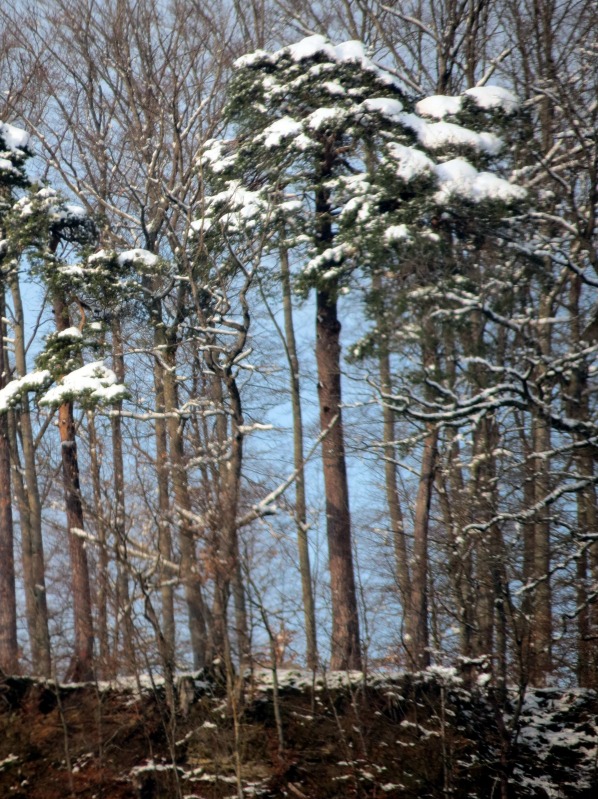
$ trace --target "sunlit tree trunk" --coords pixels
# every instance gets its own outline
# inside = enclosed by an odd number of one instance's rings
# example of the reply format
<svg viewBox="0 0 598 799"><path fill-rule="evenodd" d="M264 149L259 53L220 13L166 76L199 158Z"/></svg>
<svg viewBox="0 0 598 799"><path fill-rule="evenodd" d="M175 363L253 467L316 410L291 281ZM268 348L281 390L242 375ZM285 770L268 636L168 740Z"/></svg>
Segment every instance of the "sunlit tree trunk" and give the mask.
<svg viewBox="0 0 598 799"><path fill-rule="evenodd" d="M404 643L412 668L419 670L424 669L430 664L429 635L429 613L428 590L429 568L429 534L431 502L437 456L438 432L434 425L429 425L424 439L418 487L415 505L411 578L411 593L410 612L405 621Z"/></svg>
<svg viewBox="0 0 598 799"><path fill-rule="evenodd" d="M69 401L61 404L58 410L58 424L61 447L63 482L65 498L73 599L74 636L74 651L67 674L68 679L75 682L92 680L94 675L93 660L94 639L89 568L85 543L79 533L84 530L84 520L81 494L73 404ZM59 333L72 326L68 307L63 298L55 295L53 303L56 329Z"/></svg>
<svg viewBox="0 0 598 799"><path fill-rule="evenodd" d="M409 564L409 557L403 513L398 489L395 438L395 412L388 401L382 401L384 475L386 502L388 510L395 564L395 574L403 608L403 618L410 614L411 586L411 578ZM391 362L388 350L381 343L378 358L378 364L381 392L389 397L392 393ZM382 290L380 276L377 271L372 278L372 289L378 293Z"/></svg>
<svg viewBox="0 0 598 799"><path fill-rule="evenodd" d="M308 534L304 457L303 427L299 371L299 366L293 317L291 284L288 253L284 248L281 252L281 281L282 289L286 352L289 363L293 432L294 466L297 474L295 485L296 494L295 503L295 520L296 524L300 574L301 578L306 644L306 660L308 668L315 669L318 664L315 607L311 575Z"/></svg>
<svg viewBox="0 0 598 799"><path fill-rule="evenodd" d="M326 289L317 289L316 294L316 357L318 380L318 394L321 430L326 432L322 447L332 611L331 669L361 669L362 663L358 613L353 561L349 497L341 403L340 335L341 327L337 311L336 284ZM316 196L316 208L318 232L318 246L323 250L330 245L333 238L328 198L325 189L319 189Z"/></svg>
<svg viewBox="0 0 598 799"><path fill-rule="evenodd" d="M349 499L341 405L340 342L340 324L338 320L336 300L330 291L317 291L316 354L321 431L327 431L322 446L331 591L332 613L331 669L358 669L362 666L355 581L354 576Z"/></svg>
<svg viewBox="0 0 598 799"><path fill-rule="evenodd" d="M251 655L246 603L246 595L242 571L242 560L237 519L239 505L243 459L244 435L241 428L244 424L241 397L235 377L230 371L224 377L231 409L231 450L230 459L226 465L224 502L225 506L224 522L227 545L228 562L232 564L232 589L235 612L235 623L240 663L245 666L249 664Z"/></svg>
<svg viewBox="0 0 598 799"><path fill-rule="evenodd" d="M160 359L156 358L154 365L154 385L157 416L155 420L156 474L158 497L158 548L161 558L165 561L172 561L172 539L170 517L168 446L165 413L163 369ZM163 647L163 653L168 656L168 663L174 664L176 631L174 609L174 590L171 582L161 569L161 616ZM157 346L158 338L154 331L154 345Z"/></svg>
<svg viewBox="0 0 598 799"><path fill-rule="evenodd" d="M196 548L197 529L195 524L191 519L192 508L189 491L185 459L183 432L183 418L179 413L178 392L176 382L176 348L170 343L163 352L165 363L163 379L164 403L169 444L170 474L174 499L174 511L177 517L181 558L180 572L187 604L194 668L198 669L204 667L210 658L206 609L202 591Z"/></svg>
<svg viewBox="0 0 598 799"><path fill-rule="evenodd" d="M22 467L19 471L19 478L23 489L19 495L21 542L24 570L24 587L26 603L27 622L32 660L37 673L44 677L51 677L51 659L42 528L42 514L35 454L35 444L28 398L23 398L20 408L14 414L18 425L23 457ZM9 279L13 313L13 332L16 374L22 378L27 372L24 311L17 274ZM15 435L15 457L18 457L17 440Z"/></svg>
<svg viewBox="0 0 598 799"><path fill-rule="evenodd" d="M243 452L243 434L240 429L243 424L241 400L233 374L219 373L212 377L212 397L215 407L221 410L217 417L216 428L219 450L218 470L214 472L217 489L216 503L218 516L214 521L212 557L215 571L214 620L215 647L216 653L224 657L229 669L231 654L229 635L229 616L228 607L231 594L233 598L235 621L234 627L239 660L246 666L250 660L250 644L237 521ZM225 409L225 388L229 406Z"/></svg>
<svg viewBox="0 0 598 799"><path fill-rule="evenodd" d="M93 496L93 509L98 545L95 586L96 590L95 600L97 616L98 670L103 680L112 678L111 650L109 627L109 614L108 610L110 587L109 569L110 559L108 549L109 544L108 527L102 499L101 474L101 464L102 458L101 443L98 439L93 411L89 411L87 415L87 425L89 441L90 474Z"/></svg>

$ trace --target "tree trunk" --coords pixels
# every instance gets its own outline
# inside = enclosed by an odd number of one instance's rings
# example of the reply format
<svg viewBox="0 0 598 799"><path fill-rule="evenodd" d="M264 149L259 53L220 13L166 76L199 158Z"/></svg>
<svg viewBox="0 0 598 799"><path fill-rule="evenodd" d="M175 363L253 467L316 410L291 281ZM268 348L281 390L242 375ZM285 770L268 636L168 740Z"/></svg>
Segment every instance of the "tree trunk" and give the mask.
<svg viewBox="0 0 598 799"><path fill-rule="evenodd" d="M176 382L176 368L175 351L171 344L164 354L166 361L163 377L164 405L167 416L166 426L168 431L170 459L170 471L174 497L174 506L179 529L179 543L181 554L180 572L186 598L194 668L199 669L204 667L210 659L206 611L202 590L196 550L196 525L189 519L192 511L185 461L182 427L183 419L178 414L178 394Z"/></svg>
<svg viewBox="0 0 598 799"><path fill-rule="evenodd" d="M404 520L397 482L395 440L395 411L384 401L382 405L383 426L385 490L392 536L395 561L395 573L403 608L403 617L410 615L411 587L411 580L407 542L404 525ZM380 384L382 392L387 395L391 393L391 378L390 357L388 351L384 350L379 354L379 366Z"/></svg>
<svg viewBox="0 0 598 799"><path fill-rule="evenodd" d="M227 535L224 517L228 503L227 484L226 480L228 443L228 425L225 411L221 376L215 372L215 364L211 384L211 399L217 411L215 429L215 437L217 441L217 457L212 469L212 478L215 486L214 501L214 510L212 522L211 563L214 574L214 583L213 620L214 654L223 660L228 667L227 658L230 648L228 637L228 605L230 590L231 565L227 558Z"/></svg>
<svg viewBox="0 0 598 799"><path fill-rule="evenodd" d="M552 670L552 598L550 569L551 565L551 533L550 508L545 502L552 489L550 473L551 460L547 456L551 448L551 431L548 423L533 413L532 418L532 459L531 464L533 477L534 507L538 508L533 520L533 578L534 584L532 606L532 623L530 639L530 666L529 677L532 685L543 685ZM542 357L542 365L537 367L536 378L540 384L545 364L549 363L552 349L550 324L541 324L538 331L538 344ZM540 299L539 310L539 319L543 320L553 317L553 303L550 292ZM541 388L544 402L550 402L550 388Z"/></svg>
<svg viewBox="0 0 598 799"><path fill-rule="evenodd" d="M345 456L344 435L341 406L341 352L340 337L341 325L338 319L336 294L339 286L333 281L329 281L327 287L318 287L316 291L316 345L315 350L318 378L318 394L321 431L326 433L322 446L323 473L326 499L326 515L332 610L331 668L337 670L362 669L362 662L357 601L353 562L349 491ZM324 187L317 189L315 199L316 221L316 237L318 249L322 252L331 246L334 239L328 191ZM329 160L334 154L328 153L321 167L320 183L324 183L330 174Z"/></svg>
<svg viewBox="0 0 598 799"><path fill-rule="evenodd" d="M114 501L114 541L117 559L116 614L118 621L115 633L115 650L117 650L120 638L122 638L122 650L125 669L127 674L133 674L136 666L134 646L134 630L130 604L126 530L125 486L121 412L122 400L114 405L111 419ZM112 326L113 369L118 383L124 384L125 378L124 353L121 327L119 319L114 319Z"/></svg>
<svg viewBox="0 0 598 799"><path fill-rule="evenodd" d="M552 671L552 609L550 567L551 559L550 520L550 508L545 505L537 511L533 526L534 541L533 572L534 586L532 604L532 618L530 642L530 664L529 677L531 685L542 686ZM544 501L551 489L548 464L545 458L535 456L535 453L547 453L550 449L550 430L544 420L534 419L532 433L534 485L534 502L536 506Z"/></svg>
<svg viewBox="0 0 598 799"><path fill-rule="evenodd" d="M306 641L306 660L308 668L316 669L318 664L315 607L311 575L308 534L304 462L303 426L299 374L299 365L294 328L291 285L288 253L284 248L281 252L281 274L285 335L285 346L289 364L293 431L294 468L297 474L295 485L296 495L295 516L303 605Z"/></svg>
<svg viewBox="0 0 598 799"><path fill-rule="evenodd" d="M101 467L101 444L98 440L93 411L89 410L87 416L91 480L93 495L93 506L97 538L99 543L97 557L97 571L95 584L96 594L94 598L97 610L98 671L98 678L103 679L110 679L114 676L113 671L114 664L111 660L111 647L110 643L108 609L110 580L109 579L108 527L103 508L100 471Z"/></svg>
<svg viewBox="0 0 598 799"><path fill-rule="evenodd" d="M18 424L23 455L23 468L19 472L19 477L24 489L19 500L20 514L21 542L23 556L27 621L32 660L37 673L49 679L52 672L45 576L45 567L42 531L42 514L35 456L35 446L28 398L23 398L19 411L14 413ZM17 274L9 278L13 311L13 329L16 372L18 377L23 377L27 372L24 311ZM15 435L15 456L17 452Z"/></svg>
<svg viewBox="0 0 598 799"><path fill-rule="evenodd" d="M7 413L0 413L0 483L2 487L0 494L0 670L9 674L17 674L19 669L18 652L15 583L13 527L12 508L10 446L8 417ZM0 391L8 381L8 362L5 351L5 332L3 319L5 314L4 292L0 285Z"/></svg>
<svg viewBox="0 0 598 799"><path fill-rule="evenodd" d="M345 456L341 404L340 343L340 324L337 317L337 304L332 291L318 290L317 295L316 338L316 357L318 376L318 390L321 430L327 432L322 444L322 449L331 589L332 615L331 670L361 669L362 665L356 592L353 563L348 483Z"/></svg>
<svg viewBox="0 0 598 799"><path fill-rule="evenodd" d="M411 603L410 613L405 622L405 646L413 668L419 670L425 669L430 663L428 612L428 542L431 500L436 465L438 433L435 427L430 424L424 441L420 475L415 507Z"/></svg>
<svg viewBox="0 0 598 799"><path fill-rule="evenodd" d="M63 480L65 499L73 597L73 610L75 639L74 651L66 678L75 682L88 681L94 678L93 659L93 646L94 642L90 580L86 548L83 539L76 532L84 530L84 520L80 487L79 468L77 453L76 432L72 402L64 402L58 409L58 423L61 445ZM54 312L57 332L65 330L72 325L67 305L60 296L54 298Z"/></svg>
<svg viewBox="0 0 598 799"><path fill-rule="evenodd" d="M577 494L577 513L580 554L577 559L577 603L578 613L577 676L580 687L595 689L598 685L598 602L595 595L595 587L598 583L598 542L584 542L584 536L595 534L598 530L598 505L595 482L595 452L592 446L580 446L575 457L578 474L588 480L588 484ZM588 364L582 361L571 373L569 393L568 413L570 417L587 423L590 419L588 374ZM580 347L584 336L580 323L581 277L575 276L571 277L570 297L571 329L572 346ZM584 438L579 432L576 436L577 444L583 444Z"/></svg>
<svg viewBox="0 0 598 799"><path fill-rule="evenodd" d="M462 533L472 521L470 496L467 491L462 464L463 460L459 432L449 425L443 432L445 440L444 449L445 455L443 464L438 464L435 476L436 490L445 528L449 532L448 563L448 574L455 602L460 635L460 655L466 659L474 657L475 607L475 590L473 574L473 547L469 536ZM443 364L439 364L439 368L446 372L451 390L457 390L458 376L456 366L461 356L454 330L449 323L442 332L445 343L446 352ZM470 348L472 341L468 340L465 345Z"/></svg>
<svg viewBox="0 0 598 799"><path fill-rule="evenodd" d="M244 423L241 398L236 380L232 372L228 371L224 378L231 409L231 452L225 473L225 505L224 522L227 545L227 560L231 565L233 599L235 608L235 619L239 661L241 666L249 666L251 654L244 585L237 521L241 484L243 457L244 434L241 429Z"/></svg>
<svg viewBox="0 0 598 799"><path fill-rule="evenodd" d="M172 561L172 539L170 521L169 479L168 462L168 449L166 423L165 418L158 416L155 421L156 459L156 470L158 494L158 549L161 558L166 561ZM161 617L163 645L163 653L168 656L168 662L174 670L176 632L174 610L174 591L172 585L161 570ZM165 410L163 380L164 370L160 360L156 358L154 366L154 386L156 397L156 410L158 414L164 414ZM157 347L156 336L154 332L154 343Z"/></svg>
<svg viewBox="0 0 598 799"><path fill-rule="evenodd" d="M485 656L492 657L494 648L495 632L495 602L493 574L493 541L494 531L492 527L478 534L476 546L476 577L477 589L476 604L477 608L476 631L474 653L475 657ZM473 432L471 499L473 516L477 524L485 524L491 519L495 510L492 505L493 482L492 453L496 445L491 439L491 426L487 417L483 417L474 425Z"/></svg>

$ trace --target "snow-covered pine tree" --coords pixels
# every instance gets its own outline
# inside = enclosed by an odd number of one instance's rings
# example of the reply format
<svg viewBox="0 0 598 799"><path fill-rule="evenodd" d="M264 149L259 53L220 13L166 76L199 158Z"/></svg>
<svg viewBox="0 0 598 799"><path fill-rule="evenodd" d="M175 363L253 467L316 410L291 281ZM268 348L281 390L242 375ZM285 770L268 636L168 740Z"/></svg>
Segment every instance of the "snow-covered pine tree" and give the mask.
<svg viewBox="0 0 598 799"><path fill-rule="evenodd" d="M194 224L207 243L222 235L231 244L239 237L269 237L272 252L283 243L297 266L296 283L305 291L316 291L316 352L321 429L327 433L323 445L323 459L332 602L331 668L361 668L362 660L352 555L351 526L342 419L339 299L353 284L380 269L388 269L409 250L432 262L447 244L438 224L452 233L464 219L490 225L509 205L522 200L526 192L486 169L504 147L501 138L480 128L484 110L494 105L508 115L518 103L510 93L492 86L468 91L461 98L436 97L413 103L395 78L371 61L358 41L335 45L318 35L272 53L258 51L237 60L226 116L232 138L208 143L200 160L209 195L202 218ZM412 597L406 610L406 647L415 666L427 663L427 511L435 445L429 438L428 496L422 489L419 538L416 542ZM468 127L443 119L459 113L470 116ZM285 220L285 241L277 240L278 219Z"/></svg>
<svg viewBox="0 0 598 799"><path fill-rule="evenodd" d="M0 413L0 482L3 487L0 499L0 668L8 673L17 673L19 667L15 585L11 476L10 433L7 415ZM9 366L6 345L8 338L5 331L5 303L6 283L11 269L7 236L6 215L11 206L14 187L27 185L24 165L27 155L28 138L25 133L0 121L0 395L9 381Z"/></svg>
<svg viewBox="0 0 598 799"><path fill-rule="evenodd" d="M68 203L54 189L29 186L24 169L25 160L30 154L26 149L27 136L23 131L3 125L12 137L16 163L0 164L8 172L12 185L26 189L18 200L13 193L7 195L4 210L5 237L3 241L2 254L8 279L14 282L20 269L31 269L47 291L54 313L56 330L47 336L44 347L37 359L37 370L19 375L0 390L0 414L5 419L7 411L27 403L29 392L36 392L39 405L57 408L60 437L72 581L75 640L69 675L73 679L89 679L93 674L93 632L90 581L85 545L82 538L84 527L75 431L74 403L78 402L88 407L115 402L123 398L125 389L101 360L83 364L83 350L98 351L102 324L86 318L86 297L101 295L104 305L118 289L118 275L86 261L84 266L67 264L65 257L82 257L86 247L93 243L95 233L93 223L82 208ZM38 628L31 630L32 654L39 647ZM43 645L42 670L48 671L49 646ZM33 542L41 558L41 540ZM78 325L73 317L73 308L77 309Z"/></svg>

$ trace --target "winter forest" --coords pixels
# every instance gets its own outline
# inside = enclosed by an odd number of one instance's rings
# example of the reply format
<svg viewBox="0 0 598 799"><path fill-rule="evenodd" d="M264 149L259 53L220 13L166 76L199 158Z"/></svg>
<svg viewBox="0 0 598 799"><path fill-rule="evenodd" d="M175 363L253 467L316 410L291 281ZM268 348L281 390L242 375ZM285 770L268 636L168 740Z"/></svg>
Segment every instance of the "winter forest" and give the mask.
<svg viewBox="0 0 598 799"><path fill-rule="evenodd" d="M255 667L377 671L448 666L475 668L496 684L598 686L598 292L598 13L593 0L326 0L218 0L17 0L0 11L0 670L77 682L151 672L171 682L177 672L220 667L229 677Z"/></svg>

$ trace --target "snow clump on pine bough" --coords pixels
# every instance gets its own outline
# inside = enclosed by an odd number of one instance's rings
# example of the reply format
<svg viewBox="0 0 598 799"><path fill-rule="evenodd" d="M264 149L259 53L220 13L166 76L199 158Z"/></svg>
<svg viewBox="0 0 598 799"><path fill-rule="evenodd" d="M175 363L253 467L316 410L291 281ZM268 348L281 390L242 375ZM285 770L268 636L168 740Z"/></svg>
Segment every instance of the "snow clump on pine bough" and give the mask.
<svg viewBox="0 0 598 799"><path fill-rule="evenodd" d="M124 385L118 384L115 373L104 365L101 361L90 363L66 375L59 383L44 394L39 401L41 406L56 407L68 401L78 400L93 404L108 404L117 402L125 398L127 393Z"/></svg>
<svg viewBox="0 0 598 799"><path fill-rule="evenodd" d="M344 176L341 161L324 184L331 210L339 224L336 245L310 252L303 272L317 282L319 277L335 279L352 270L340 239L355 238L357 227L364 236L364 247L350 246L356 256L372 249L372 238L388 245L432 236L425 223L426 213L433 204L442 208L452 201L511 205L525 199L526 190L493 172L478 170L474 163L486 170L493 159L504 151L504 140L495 133L461 124L460 112L497 110L512 115L521 103L509 90L496 86L476 87L455 98L437 94L413 104L395 77L368 59L363 43L352 41L336 45L318 34L271 53L262 50L246 55L234 62L239 75L239 96L230 105L234 117L243 96L251 95L252 124L231 140L207 140L197 161L214 193L206 197L204 214L191 225L194 236L224 234L253 235L256 229L275 230L274 219L283 219L293 232L296 245L305 240L300 229L309 213L305 198L311 189L301 183L307 164L317 169L332 139L342 151L356 154ZM379 159L376 170L356 173L364 168L361 137L379 136ZM263 164L264 175L276 174L276 185L266 180L256 191L255 164ZM420 203L414 203L409 183L416 183ZM242 172L249 165L249 179Z"/></svg>
<svg viewBox="0 0 598 799"><path fill-rule="evenodd" d="M334 45L324 36L317 34L305 38L296 43L283 48L273 53L261 50L245 55L235 61L235 67L239 69L265 63L275 64L283 58L289 58L296 63L311 59L320 55L333 62L359 64L363 70L373 73L384 82L390 85L401 86L400 81L393 75L377 66L367 57L363 43L357 40L353 40Z"/></svg>
<svg viewBox="0 0 598 799"><path fill-rule="evenodd" d="M10 124L0 121L0 139L4 144L3 150L8 150L20 154L24 154L28 147L29 139L29 134L25 131Z"/></svg>
<svg viewBox="0 0 598 799"><path fill-rule="evenodd" d="M488 86L474 87L465 91L462 96L433 95L420 100L415 107L417 114L443 120L445 116L453 116L462 111L465 97L471 99L477 107L483 110L500 110L509 115L514 113L519 109L521 104L519 98L507 89L499 86L492 85Z"/></svg>
<svg viewBox="0 0 598 799"><path fill-rule="evenodd" d="M47 370L39 370L30 373L18 379L10 381L4 388L0 390L0 414L5 413L10 409L16 406L20 403L23 396L29 392L34 392L44 388L52 382L51 373Z"/></svg>

